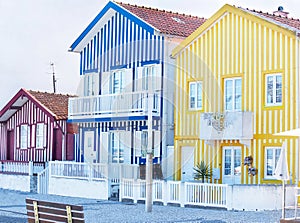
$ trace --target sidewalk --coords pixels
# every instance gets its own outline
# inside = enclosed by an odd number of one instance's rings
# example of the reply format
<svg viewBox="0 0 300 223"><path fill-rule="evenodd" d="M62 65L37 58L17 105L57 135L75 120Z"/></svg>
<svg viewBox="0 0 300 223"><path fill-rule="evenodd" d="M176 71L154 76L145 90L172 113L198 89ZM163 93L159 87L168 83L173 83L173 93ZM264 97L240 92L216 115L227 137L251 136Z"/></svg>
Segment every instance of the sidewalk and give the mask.
<svg viewBox="0 0 300 223"><path fill-rule="evenodd" d="M220 209L200 208L183 208L171 206L165 206L153 205L153 211L150 213L145 212L145 204L121 203L114 201L109 201L90 199L76 198L50 195L26 193L22 192L0 189L0 223L23 223L27 222L26 214L25 199L27 197L51 201L83 205L84 207L85 218L87 223L110 222L183 222L215 223L236 222L255 222L268 223L279 222L281 215L281 211L265 211L253 212L229 211ZM291 210L287 211L287 215L291 215L294 211Z"/></svg>

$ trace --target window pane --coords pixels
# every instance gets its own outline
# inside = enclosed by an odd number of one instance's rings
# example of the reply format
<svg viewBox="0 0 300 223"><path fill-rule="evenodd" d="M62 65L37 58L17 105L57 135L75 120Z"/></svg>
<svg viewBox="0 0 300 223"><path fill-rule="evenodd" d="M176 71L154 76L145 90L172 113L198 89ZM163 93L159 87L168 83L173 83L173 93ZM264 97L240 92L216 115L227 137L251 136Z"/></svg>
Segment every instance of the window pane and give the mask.
<svg viewBox="0 0 300 223"><path fill-rule="evenodd" d="M195 88L195 84L193 83L191 84L190 85L190 108L195 108L195 95L196 91Z"/></svg>
<svg viewBox="0 0 300 223"><path fill-rule="evenodd" d="M241 79L236 79L235 82L235 110L241 110L242 94Z"/></svg>
<svg viewBox="0 0 300 223"><path fill-rule="evenodd" d="M241 173L241 150L237 149L239 150L234 150L234 175L240 175Z"/></svg>
<svg viewBox="0 0 300 223"><path fill-rule="evenodd" d="M266 159L268 160L266 161L267 167L267 176L272 176L273 174L273 150L271 149L267 149Z"/></svg>
<svg viewBox="0 0 300 223"><path fill-rule="evenodd" d="M232 105L233 95L233 81L231 80L225 80L225 110L231 110L233 109Z"/></svg>
<svg viewBox="0 0 300 223"><path fill-rule="evenodd" d="M267 79L267 97L266 95L267 99L267 104L272 104L273 102L273 76L268 76Z"/></svg>
<svg viewBox="0 0 300 223"><path fill-rule="evenodd" d="M36 147L38 148L42 148L44 143L43 144L44 136L44 124L37 124L36 133Z"/></svg>
<svg viewBox="0 0 300 223"><path fill-rule="evenodd" d="M202 83L198 83L197 86L197 108L202 108Z"/></svg>
<svg viewBox="0 0 300 223"><path fill-rule="evenodd" d="M21 132L20 136L21 134L20 141L21 139L20 144L21 148L27 148L27 138L28 140L27 136L28 138L27 133L27 125L21 125Z"/></svg>
<svg viewBox="0 0 300 223"><path fill-rule="evenodd" d="M225 159L224 174L227 175L231 175L231 150L225 150Z"/></svg>
<svg viewBox="0 0 300 223"><path fill-rule="evenodd" d="M282 103L282 77L281 75L277 75L276 78L276 103Z"/></svg>

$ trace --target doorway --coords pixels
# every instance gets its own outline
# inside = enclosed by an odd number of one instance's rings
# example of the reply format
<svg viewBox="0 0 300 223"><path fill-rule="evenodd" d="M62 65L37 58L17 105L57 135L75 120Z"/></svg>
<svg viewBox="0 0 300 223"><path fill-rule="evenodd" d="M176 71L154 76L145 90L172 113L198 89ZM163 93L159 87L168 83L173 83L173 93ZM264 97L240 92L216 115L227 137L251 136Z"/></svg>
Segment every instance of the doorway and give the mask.
<svg viewBox="0 0 300 223"><path fill-rule="evenodd" d="M194 162L194 147L182 147L181 152L182 150L181 159L181 181L190 181L194 180L193 174Z"/></svg>
<svg viewBox="0 0 300 223"><path fill-rule="evenodd" d="M236 184L240 184L241 182L241 147L239 146L227 146L223 147L223 168L222 166L223 172L222 170L223 176L223 183L231 185Z"/></svg>

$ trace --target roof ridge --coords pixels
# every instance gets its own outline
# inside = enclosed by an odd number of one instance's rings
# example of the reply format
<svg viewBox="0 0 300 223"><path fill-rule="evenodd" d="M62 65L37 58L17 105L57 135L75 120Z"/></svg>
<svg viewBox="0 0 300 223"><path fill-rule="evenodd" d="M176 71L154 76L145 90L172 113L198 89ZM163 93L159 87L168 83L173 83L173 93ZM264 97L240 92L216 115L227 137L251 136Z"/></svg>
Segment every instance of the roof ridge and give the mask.
<svg viewBox="0 0 300 223"><path fill-rule="evenodd" d="M122 6L122 5L126 5L138 8L142 8L151 10L156 11L167 13L171 13L172 14L184 16L188 17L201 19L205 19L204 17L200 17L195 15L188 14L176 12L170 10L170 11L163 9L149 7L141 5L136 5L138 4L132 5L134 4L126 3L117 1L113 1L116 3Z"/></svg>

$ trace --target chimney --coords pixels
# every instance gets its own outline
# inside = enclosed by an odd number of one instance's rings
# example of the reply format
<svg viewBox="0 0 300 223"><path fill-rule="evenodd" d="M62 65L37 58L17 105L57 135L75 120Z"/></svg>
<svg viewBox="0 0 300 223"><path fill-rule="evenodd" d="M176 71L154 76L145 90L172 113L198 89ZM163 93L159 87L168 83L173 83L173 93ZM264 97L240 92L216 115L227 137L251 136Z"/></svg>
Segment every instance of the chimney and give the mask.
<svg viewBox="0 0 300 223"><path fill-rule="evenodd" d="M279 6L278 9L278 11L274 11L273 13L274 15L283 17L288 18L288 16L289 12L282 11L284 10L282 6Z"/></svg>

